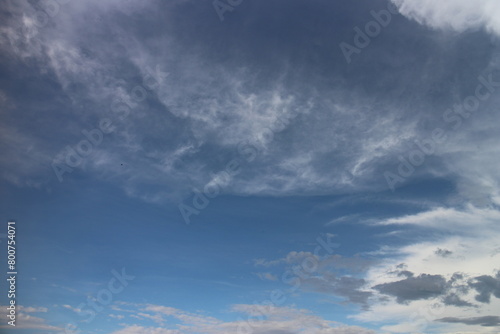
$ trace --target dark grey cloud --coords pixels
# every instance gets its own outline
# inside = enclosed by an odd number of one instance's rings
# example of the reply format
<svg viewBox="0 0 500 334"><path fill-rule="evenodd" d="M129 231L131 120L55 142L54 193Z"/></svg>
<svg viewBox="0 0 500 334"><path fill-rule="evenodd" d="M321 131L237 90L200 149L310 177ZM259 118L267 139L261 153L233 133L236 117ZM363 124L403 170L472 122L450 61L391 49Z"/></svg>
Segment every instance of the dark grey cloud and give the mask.
<svg viewBox="0 0 500 334"><path fill-rule="evenodd" d="M446 305L454 306L459 307L478 307L460 297L466 295L470 291L470 287L467 280L467 276L462 273L454 273L447 283L448 287L448 294L443 297L442 302Z"/></svg>
<svg viewBox="0 0 500 334"><path fill-rule="evenodd" d="M441 257L448 257L452 255L453 253L452 251L445 249L438 248L435 252L435 254Z"/></svg>
<svg viewBox="0 0 500 334"><path fill-rule="evenodd" d="M415 275L411 272L407 270L404 270L400 272L399 271L398 276L404 276L408 278L410 278L414 276Z"/></svg>
<svg viewBox="0 0 500 334"><path fill-rule="evenodd" d="M349 302L361 304L366 305L368 298L373 294L368 291L360 291L361 288L366 285L366 280L362 279L351 277L344 276L337 279L335 283L335 293L341 296L346 297Z"/></svg>
<svg viewBox="0 0 500 334"><path fill-rule="evenodd" d="M439 319L435 321L450 323L460 323L470 325L479 325L487 327L493 327L500 326L500 317L498 316L483 316L479 317L461 318L451 317L447 317Z"/></svg>
<svg viewBox="0 0 500 334"><path fill-rule="evenodd" d="M484 303L489 303L491 299L491 295L497 298L500 298L500 273L499 271L495 277L487 275L484 275L473 278L469 283L470 287L476 290L478 293L475 298L478 301Z"/></svg>
<svg viewBox="0 0 500 334"><path fill-rule="evenodd" d="M407 303L414 300L426 299L443 295L448 290L446 279L440 275L422 274L416 277L409 277L403 280L397 281L396 282L380 284L373 287L375 289L384 294L396 297L397 303Z"/></svg>
<svg viewBox="0 0 500 334"><path fill-rule="evenodd" d="M399 264L396 271L391 271L388 273L406 277L405 279L399 281L377 285L372 288L386 295L395 297L398 303L405 304L414 300L425 299L440 297L443 304L451 306L462 307L476 307L478 306L462 298L472 289L476 289L480 293L475 299L482 302L489 302L490 295L498 293L496 289L497 280L490 276L483 276L470 279L464 273L454 273L448 281L444 276L436 275L423 274L416 277L414 273L405 269L407 267L403 264Z"/></svg>
<svg viewBox="0 0 500 334"><path fill-rule="evenodd" d="M388 274L393 274L398 276L401 277L403 276L409 278L414 276L414 273L408 270L407 271L407 266L405 263L401 263L397 265L395 270L388 271Z"/></svg>
<svg viewBox="0 0 500 334"><path fill-rule="evenodd" d="M323 293L342 297L346 298L346 301L350 303L359 304L366 308L368 307L368 299L373 295L372 292L362 290L366 285L367 282L361 278L346 276L339 276L329 273L325 273L320 276L310 277L302 281L305 290Z"/></svg>
<svg viewBox="0 0 500 334"><path fill-rule="evenodd" d="M462 299L455 293L451 293L443 298L442 300L445 305L455 306L460 307L474 307L475 305Z"/></svg>

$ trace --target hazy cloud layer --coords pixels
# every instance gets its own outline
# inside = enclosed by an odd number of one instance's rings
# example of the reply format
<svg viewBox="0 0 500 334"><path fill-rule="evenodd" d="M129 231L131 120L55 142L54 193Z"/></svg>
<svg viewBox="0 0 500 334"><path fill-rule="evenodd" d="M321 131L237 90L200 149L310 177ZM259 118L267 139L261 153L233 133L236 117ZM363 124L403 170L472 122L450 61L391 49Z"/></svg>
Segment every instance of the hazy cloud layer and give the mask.
<svg viewBox="0 0 500 334"><path fill-rule="evenodd" d="M458 318L448 317L439 319L436 321L451 323L461 323L469 325L479 325L489 327L495 327L500 325L500 317L496 316L482 316L480 317L462 318Z"/></svg>
<svg viewBox="0 0 500 334"><path fill-rule="evenodd" d="M448 139L411 176L459 177L464 193L473 194L478 201L494 192L499 176L495 169L485 169L497 162L471 166L470 159L495 159L495 152L471 151L470 147L496 140L497 133L491 126L491 109L498 97L497 91L480 107L481 113L462 121L463 126L455 131L455 123L442 120L444 110L474 92L478 76L485 76L497 67L496 49L485 36L455 36L450 43L442 43L438 34L423 35L406 28L403 21L395 18L385 34L392 37L397 30L405 35L405 39L382 39L365 51L371 57L345 68L345 60L337 48L339 41L353 38L348 30L360 22L346 23L347 34L330 35L330 23L343 9L341 4L331 4L323 11L320 2L307 3L303 11L323 16L315 31L319 35L313 42L300 32L290 40L284 40L271 21L266 21L273 34L260 35L257 28L262 24L250 20L245 30L257 32L243 43L231 24L222 28L209 4L196 4L192 1L127 3L91 2L63 4L43 27L37 27L37 7L24 2L11 2L12 17L5 17L1 45L5 60L16 73L31 73L30 99L8 106L15 93L3 84L4 149L10 152L11 159L2 161L4 178L20 185L56 185L58 181L51 164L63 160L84 137L81 132L93 130L104 117L113 121L113 129L80 165L61 176L67 180L84 173L120 183L128 194L152 201L162 201L187 195L193 187L201 189L232 159L239 159L242 171L229 181L220 183L223 192L246 194L327 194L389 189L383 172L397 172L400 155L405 156L417 147L414 140L424 141L432 137L432 123L446 130ZM242 16L262 15L263 20L271 20L271 11L279 9L278 2L270 2L263 6L256 4L247 7ZM243 142L255 147L255 159L248 162L238 149ZM305 15L291 15L284 22L283 30L295 29ZM464 47L485 50L471 56L465 61L457 56ZM204 27L196 31L177 18L187 15ZM472 173L483 176L484 184L481 190L468 180ZM290 46L305 43L297 55L288 53ZM15 118L15 108L26 110L24 121ZM429 57L422 47L442 54L442 58ZM147 26L164 23L162 29L151 31ZM38 127L31 126L36 117L44 120ZM59 102L50 106L43 102L50 98ZM323 60L322 66L306 59ZM395 186L400 186L411 180L405 178ZM255 57L246 56L251 50L258 53ZM490 135L477 137L479 131ZM24 168L16 168L22 159ZM134 14L134 25L128 18ZM398 58L390 57L397 50Z"/></svg>
<svg viewBox="0 0 500 334"><path fill-rule="evenodd" d="M260 305L237 304L232 307L232 311L241 314L238 321L226 322L213 318L195 314L191 314L181 310L170 307L155 305L128 305L128 309L137 310L132 317L139 319L153 319L158 325L170 323L169 317L175 318L181 322L176 328L167 329L163 327L146 327L124 323L124 328L111 334L129 334L142 333L163 334L196 333L227 334L238 332L249 332L261 334L286 334L297 333L314 334L318 333L325 334L352 334L356 333L367 334L375 334L375 331L355 326L347 326L323 319L306 310L287 307L279 307Z"/></svg>

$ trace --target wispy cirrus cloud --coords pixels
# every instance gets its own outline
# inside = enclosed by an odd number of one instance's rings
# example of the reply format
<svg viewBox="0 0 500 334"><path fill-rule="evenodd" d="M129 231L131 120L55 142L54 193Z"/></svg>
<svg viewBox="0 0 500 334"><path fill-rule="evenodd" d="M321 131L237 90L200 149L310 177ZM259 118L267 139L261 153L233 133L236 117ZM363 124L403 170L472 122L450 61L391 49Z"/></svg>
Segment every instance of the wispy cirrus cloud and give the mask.
<svg viewBox="0 0 500 334"><path fill-rule="evenodd" d="M16 305L15 324L15 329L26 330L32 330L43 331L49 333L59 333L64 330L62 327L54 326L49 324L46 319L37 316L31 315L34 313L48 313L49 309L45 307L25 307L21 305ZM1 305L0 310L0 314L3 319L9 319L8 316L10 313L9 308L8 310L9 305ZM14 327L5 323L7 322L6 320L4 324L0 324L0 329L11 329Z"/></svg>
<svg viewBox="0 0 500 334"><path fill-rule="evenodd" d="M320 74L293 60L280 49L274 50L286 60L277 64L271 57L260 62L243 57L237 62L228 62L214 46L230 40L228 54L245 54L247 48L231 35L222 34L208 22L202 38L187 29L188 41L179 37L179 30L186 28L173 14L186 12L190 0L160 4L153 1L141 4L125 4L115 1L93 2L82 4L66 3L45 27L37 27L35 21L36 7L22 1L12 9L15 17L2 26L6 37L1 42L7 61L21 70L34 70L40 80L50 79L63 90L50 86L38 93L48 97L57 93L62 104L45 108L34 98L17 107L32 111L28 121L43 114L44 125L30 134L29 142L20 141L28 125L13 118L13 108L7 108L7 149L13 152L14 160L2 162L11 173L4 177L24 185L28 172L38 185L50 183L53 176L49 162L67 145L76 145L81 139L81 131L96 127L98 118L109 117L117 130L91 153L78 170L103 179L114 180L130 195L157 202L186 195L194 187L201 188L238 153L238 144L245 142L255 145L259 152L256 160L246 166L224 189L226 193L280 195L307 194L333 194L386 189L383 171L398 161L397 157L411 146L414 140L429 135L421 119L433 118L439 106L433 106L426 94L429 86L452 74L456 67L450 65L440 70L422 54L409 51L400 55L400 61L417 60L416 70L407 69L403 77L410 82L423 82L402 90L396 64L387 64L390 71L380 71L372 66L373 73L348 73L327 70ZM435 154L437 158L419 173L441 177L467 174L453 169L456 163L436 171L443 157L455 152L460 161L466 160L463 150L457 152L458 145L450 145ZM158 71L165 74L156 89L146 89L145 100L134 101L141 93L133 88L143 83L145 76ZM16 170L14 161L22 158L22 147L36 145L37 156L24 165L29 171ZM162 29L151 34L140 24L126 24L132 15L139 22L165 22L160 12L172 19ZM109 110L117 98L129 102L130 110L126 118ZM475 59L476 71L469 76L476 76L490 65L486 56ZM443 98L450 99L460 84L455 82L448 91L442 91ZM423 100L419 107L410 107L406 100L415 98ZM268 44L256 38L249 43L257 48ZM442 51L453 56L457 52L452 47ZM111 40L102 37L104 33L114 36ZM49 127L54 136L46 136ZM307 10L316 11L315 3ZM202 15L195 11L190 11L190 15Z"/></svg>
<svg viewBox="0 0 500 334"><path fill-rule="evenodd" d="M169 307L156 305L135 306L141 310L137 318L158 320L156 319L165 317L174 317L181 321L177 328L154 327L135 324L131 325L121 324L125 327L111 334L131 334L140 333L163 334L192 333L200 333L221 334L250 331L257 334L292 333L299 332L309 334L317 333L344 334L360 333L365 334L375 334L373 330L356 326L349 326L322 318L305 309L299 309L292 307L278 307L262 305L237 304L230 308L232 312L240 314L239 320L231 321L223 321L210 317L193 314Z"/></svg>

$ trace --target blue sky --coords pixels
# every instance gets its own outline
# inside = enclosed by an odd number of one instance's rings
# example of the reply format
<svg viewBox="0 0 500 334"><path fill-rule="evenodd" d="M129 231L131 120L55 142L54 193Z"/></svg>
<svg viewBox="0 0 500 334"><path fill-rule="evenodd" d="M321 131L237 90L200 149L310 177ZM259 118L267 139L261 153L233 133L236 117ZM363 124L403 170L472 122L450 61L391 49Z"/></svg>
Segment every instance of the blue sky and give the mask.
<svg viewBox="0 0 500 334"><path fill-rule="evenodd" d="M499 149L500 55L500 4L494 0L465 1L379 0L241 0L95 1L37 0L0 2L0 217L4 227L0 234L0 243L5 252L8 221L17 221L17 326L7 324L7 283L1 282L1 333L162 334L256 334L497 333L500 326L500 196Z"/></svg>

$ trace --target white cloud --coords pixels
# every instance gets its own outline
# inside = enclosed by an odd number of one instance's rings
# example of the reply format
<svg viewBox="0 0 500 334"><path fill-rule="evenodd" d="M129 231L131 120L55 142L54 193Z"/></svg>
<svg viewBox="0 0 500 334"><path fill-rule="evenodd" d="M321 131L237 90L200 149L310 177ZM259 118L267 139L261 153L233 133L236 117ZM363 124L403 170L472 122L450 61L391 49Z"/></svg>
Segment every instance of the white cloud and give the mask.
<svg viewBox="0 0 500 334"><path fill-rule="evenodd" d="M267 272L263 273L256 273L256 274L260 279L264 280L277 281L278 279L279 278L275 275L271 273Z"/></svg>
<svg viewBox="0 0 500 334"><path fill-rule="evenodd" d="M445 208L441 207L416 214L383 220L376 223L378 225L411 225L437 229L469 235L487 235L494 232L498 233L500 229L498 222L500 218L500 211L494 207L478 208L469 204L462 210L451 208Z"/></svg>
<svg viewBox="0 0 500 334"><path fill-rule="evenodd" d="M161 328L145 327L137 325L131 325L133 326L128 326L120 330L116 331L115 331L111 334L180 334L183 332L178 330L173 330Z"/></svg>
<svg viewBox="0 0 500 334"><path fill-rule="evenodd" d="M53 333L63 331L63 328L58 327L47 324L46 320L42 318L32 316L28 313L47 313L49 309L42 307L24 307L20 304L16 309L16 324L15 329L26 329L43 331L46 333ZM0 317L5 320L1 321L6 323L5 319L9 319L8 317L9 311L6 305L0 305ZM0 329L12 329L12 326L5 324L4 325L0 325Z"/></svg>
<svg viewBox="0 0 500 334"><path fill-rule="evenodd" d="M48 309L45 307L27 307L19 306L18 310L23 312L24 313L44 313L48 312Z"/></svg>
<svg viewBox="0 0 500 334"><path fill-rule="evenodd" d="M119 319L123 319L126 317L123 315L110 314L109 317L112 318Z"/></svg>
<svg viewBox="0 0 500 334"><path fill-rule="evenodd" d="M76 313L79 313L83 310L73 307L70 305L64 304L66 305L62 305L62 307L70 310Z"/></svg>
<svg viewBox="0 0 500 334"><path fill-rule="evenodd" d="M372 330L354 326L348 326L321 318L304 309L298 309L291 307L276 307L265 305L238 304L231 307L233 312L241 314L236 321L221 321L214 318L201 315L192 314L175 308L157 305L136 305L137 309L151 314L147 318L155 317L155 315L173 316L182 322L174 329L168 329L157 327L143 327L136 324L128 326L111 334L134 334L138 333L157 334L198 333L217 334L246 333L250 331L255 334L291 333L316 334L375 334Z"/></svg>
<svg viewBox="0 0 500 334"><path fill-rule="evenodd" d="M400 12L404 15L420 23L434 28L447 29L452 29L461 32L470 29L476 29L483 28L490 32L500 36L500 3L496 0L476 0L472 1L466 0L443 0L439 1L427 0L392 0L398 7Z"/></svg>
<svg viewBox="0 0 500 334"><path fill-rule="evenodd" d="M371 305L370 309L353 317L358 320L384 324L383 330L396 333L418 332L441 333L464 333L468 331L480 333L489 333L491 328L477 325L438 323L437 319L449 317L454 318L472 318L480 316L497 315L500 308L500 299L493 297L489 303L476 300L478 292L467 284L472 278L485 275L494 277L500 266L494 266L500 262L500 254L496 251L500 234L498 226L499 210L493 207L479 208L469 205L462 209L446 208L437 208L421 213L388 219L378 223L382 225L411 225L425 228L429 232L436 231L436 236L430 240L413 243L405 246L396 247L385 253L383 261L370 267L366 275L366 279L372 287L376 285L402 281L406 278L401 275L401 271L410 272L416 277L420 275L439 275L449 282L445 294L454 293L471 306L458 306L444 303L442 294L431 298L415 300L400 304L392 297L374 291L376 297L381 299ZM455 273L461 274L461 278L454 277L454 283L450 283Z"/></svg>

